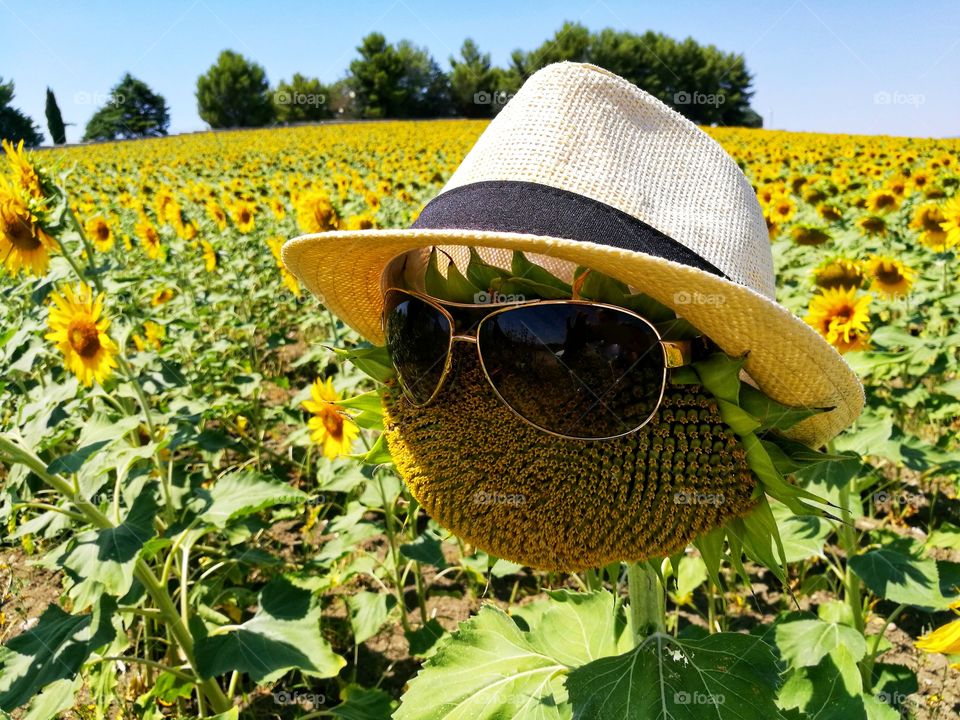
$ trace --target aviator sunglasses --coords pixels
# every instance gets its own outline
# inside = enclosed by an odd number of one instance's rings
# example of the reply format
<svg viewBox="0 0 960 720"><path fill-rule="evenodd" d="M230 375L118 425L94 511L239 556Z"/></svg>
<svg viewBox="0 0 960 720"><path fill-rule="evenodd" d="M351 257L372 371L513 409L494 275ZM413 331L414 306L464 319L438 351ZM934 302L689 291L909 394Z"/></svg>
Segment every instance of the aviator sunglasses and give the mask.
<svg viewBox="0 0 960 720"><path fill-rule="evenodd" d="M497 305L475 305L442 301L411 291L391 287L385 292L382 322L386 347L406 399L416 407L426 406L438 395L451 371L453 343L459 341L475 344L482 372L500 400L517 416L537 429L566 439L601 440L617 438L638 431L654 417L662 401L669 369L691 363L695 344L689 340L665 341L655 326L639 314L617 306L582 300L537 300Z"/></svg>

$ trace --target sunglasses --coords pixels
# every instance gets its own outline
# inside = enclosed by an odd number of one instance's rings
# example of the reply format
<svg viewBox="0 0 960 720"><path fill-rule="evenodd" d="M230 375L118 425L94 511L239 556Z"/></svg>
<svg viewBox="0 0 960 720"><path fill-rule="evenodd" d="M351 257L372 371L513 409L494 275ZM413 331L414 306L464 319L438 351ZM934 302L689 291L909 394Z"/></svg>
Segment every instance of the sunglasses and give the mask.
<svg viewBox="0 0 960 720"><path fill-rule="evenodd" d="M452 368L453 343L458 341L474 343L483 374L498 397L514 414L537 429L566 439L587 440L613 439L638 431L654 417L663 399L668 369L688 364L692 359L692 341L665 341L652 323L631 310L607 304L576 300L540 300L491 306L444 302L407 290L391 288L385 292L382 325L389 355L406 399L416 407L426 406L439 394Z"/></svg>

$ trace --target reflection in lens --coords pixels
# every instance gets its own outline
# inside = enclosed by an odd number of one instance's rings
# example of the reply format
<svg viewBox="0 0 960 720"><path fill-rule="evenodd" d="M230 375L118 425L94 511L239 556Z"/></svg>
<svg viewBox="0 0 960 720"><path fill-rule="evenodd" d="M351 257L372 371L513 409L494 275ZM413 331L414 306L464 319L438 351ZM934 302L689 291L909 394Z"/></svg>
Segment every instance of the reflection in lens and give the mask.
<svg viewBox="0 0 960 720"><path fill-rule="evenodd" d="M447 318L436 308L421 299L397 291L388 291L385 300L385 330L387 351L397 371L400 382L410 399L416 404L425 404L433 394L441 380L450 343L451 331Z"/></svg>
<svg viewBox="0 0 960 720"><path fill-rule="evenodd" d="M614 437L634 430L647 421L656 409L665 378L663 349L653 328L640 318L620 310L592 305L546 303L516 308L491 316L481 324L478 335L481 358L492 383L505 402L524 418L545 430L572 437L590 439Z"/></svg>

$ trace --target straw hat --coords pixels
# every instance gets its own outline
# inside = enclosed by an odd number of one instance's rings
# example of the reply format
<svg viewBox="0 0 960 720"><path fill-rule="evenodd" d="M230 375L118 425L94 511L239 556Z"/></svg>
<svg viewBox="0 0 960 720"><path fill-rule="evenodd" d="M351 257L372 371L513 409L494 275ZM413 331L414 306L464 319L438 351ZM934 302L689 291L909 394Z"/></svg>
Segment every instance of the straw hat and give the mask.
<svg viewBox="0 0 960 720"><path fill-rule="evenodd" d="M411 228L338 231L302 236L285 243L282 254L286 267L335 314L374 344L383 344L380 320L384 289L404 276L409 284L421 286L430 246L440 246L464 269L472 245L490 262L508 266L511 252L519 249L550 271L570 276L574 265L585 266L615 278L669 306L733 357L748 353L745 370L750 380L774 400L796 407L834 408L794 425L788 436L814 447L824 444L856 419L864 404L863 388L852 369L816 331L776 302L772 256L764 218L750 183L720 145L684 117L619 76L593 65L563 62L537 71L493 120L436 198L426 205Z"/></svg>

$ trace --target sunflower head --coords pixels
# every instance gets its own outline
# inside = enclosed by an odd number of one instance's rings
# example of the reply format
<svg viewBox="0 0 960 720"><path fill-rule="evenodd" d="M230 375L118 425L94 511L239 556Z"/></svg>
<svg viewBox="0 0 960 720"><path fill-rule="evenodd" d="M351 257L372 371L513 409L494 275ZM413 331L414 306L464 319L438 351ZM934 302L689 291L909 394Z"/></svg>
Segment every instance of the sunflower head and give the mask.
<svg viewBox="0 0 960 720"><path fill-rule="evenodd" d="M872 300L872 295L863 295L857 298L857 287L846 288L825 289L813 297L805 320L813 327L829 342L841 352L866 348L869 335L867 324L870 320L869 307Z"/></svg>
<svg viewBox="0 0 960 720"><path fill-rule="evenodd" d="M49 256L56 246L56 242L45 231L21 191L0 175L0 261L11 275L17 275L22 269L35 276L44 275L49 264Z"/></svg>
<svg viewBox="0 0 960 720"><path fill-rule="evenodd" d="M340 396L333 387L333 378L328 378L326 382L318 378L311 386L311 398L302 402L303 408L312 414L307 424L311 432L311 439L322 447L324 456L331 459L350 453L354 441L359 435L359 428L336 403Z"/></svg>
<svg viewBox="0 0 960 720"><path fill-rule="evenodd" d="M384 396L386 438L398 471L414 496L439 523L475 545L499 557L538 568L573 571L617 561L660 557L679 551L698 536L752 509L756 483L738 438L722 420L716 401L698 386L668 386L656 418L634 434L608 441L569 440L550 435L528 425L503 405L485 379L472 346L455 345L455 376L428 407L415 408L400 393L388 391Z"/></svg>
<svg viewBox="0 0 960 720"><path fill-rule="evenodd" d="M867 262L867 273L871 279L871 288L875 289L887 298L902 297L907 293L912 285L915 275L915 271L897 259L888 256L872 255Z"/></svg>
<svg viewBox="0 0 960 720"><path fill-rule="evenodd" d="M117 366L115 358L118 348L107 333L110 323L108 318L103 317L104 294L94 297L91 290L85 283L76 289L68 286L52 294L52 306L49 311L48 324L50 331L45 337L61 351L66 368L76 375L82 384L89 387L95 382L103 384Z"/></svg>
<svg viewBox="0 0 960 720"><path fill-rule="evenodd" d="M794 227L791 232L791 236L794 242L799 245L810 246L815 246L823 244L830 240L830 234L822 227L806 224L802 224Z"/></svg>
<svg viewBox="0 0 960 720"><path fill-rule="evenodd" d="M113 247L114 241L114 236L110 226L102 216L98 215L89 219L85 224L86 233L98 251L107 252Z"/></svg>
<svg viewBox="0 0 960 720"><path fill-rule="evenodd" d="M855 261L847 258L839 257L826 261L814 270L814 281L817 287L825 289L846 288L860 288L864 281L864 275L863 268Z"/></svg>
<svg viewBox="0 0 960 720"><path fill-rule="evenodd" d="M308 233L317 233L337 229L339 225L339 217L328 196L323 191L311 191L302 196L297 204L297 222L303 232Z"/></svg>

